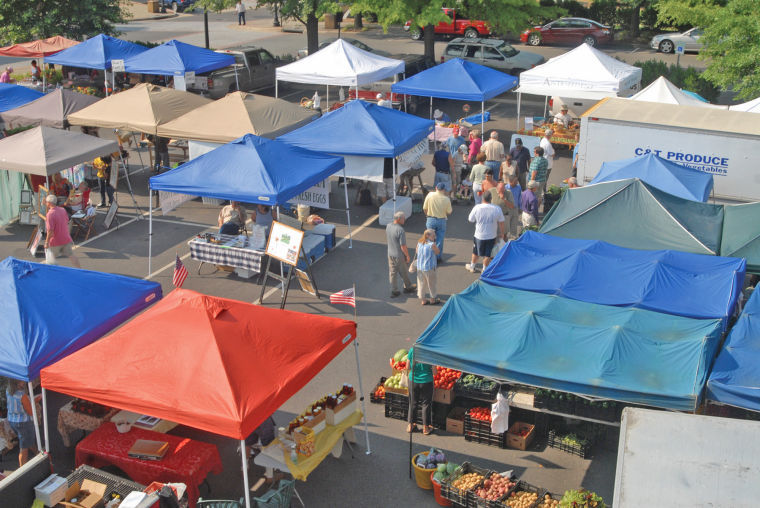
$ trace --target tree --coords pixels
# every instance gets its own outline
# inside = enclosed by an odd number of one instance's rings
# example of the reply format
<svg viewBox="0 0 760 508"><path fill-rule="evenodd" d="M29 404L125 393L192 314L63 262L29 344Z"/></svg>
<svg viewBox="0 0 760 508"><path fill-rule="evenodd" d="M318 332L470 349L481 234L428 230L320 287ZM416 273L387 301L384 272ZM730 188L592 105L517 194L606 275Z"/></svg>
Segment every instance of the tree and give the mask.
<svg viewBox="0 0 760 508"><path fill-rule="evenodd" d="M741 99L751 99L760 95L760 13L756 0L660 0L657 5L658 17L662 22L698 26L705 30L701 39L704 45L699 58L709 63L703 75L709 81L723 89L733 89Z"/></svg>
<svg viewBox="0 0 760 508"><path fill-rule="evenodd" d="M259 0L258 4L274 6L275 4L279 4L281 17L285 19L294 19L301 23L306 27L307 39L307 49L310 54L317 51L319 46L318 37L318 23L319 17L326 13L336 13L341 10L340 5L336 2L329 0Z"/></svg>
<svg viewBox="0 0 760 508"><path fill-rule="evenodd" d="M73 2L69 0L37 0L33 3L26 0L0 0L0 36L0 45L6 45L59 35L72 39L79 40L86 36L93 36L100 33L115 34L115 24L125 21L125 14L119 0L90 0Z"/></svg>

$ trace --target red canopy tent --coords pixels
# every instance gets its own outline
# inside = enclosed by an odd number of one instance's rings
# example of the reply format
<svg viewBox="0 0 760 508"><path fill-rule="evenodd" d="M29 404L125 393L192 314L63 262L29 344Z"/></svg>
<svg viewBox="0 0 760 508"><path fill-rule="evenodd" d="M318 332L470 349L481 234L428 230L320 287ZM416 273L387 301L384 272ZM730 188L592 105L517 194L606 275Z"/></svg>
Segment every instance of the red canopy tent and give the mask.
<svg viewBox="0 0 760 508"><path fill-rule="evenodd" d="M0 56L10 56L36 58L47 56L57 53L62 50L78 44L78 41L71 40L61 36L56 36L45 39L37 40L25 43L21 43L3 47L0 47Z"/></svg>
<svg viewBox="0 0 760 508"><path fill-rule="evenodd" d="M356 324L352 321L264 307L229 299L204 295L189 290L175 289L161 301L113 333L42 370L41 379L45 388L114 407L162 418L236 439L243 440L287 400L306 384L356 337ZM244 457L243 463L245 490L248 495L247 470ZM93 365L106 367L93 369Z"/></svg>

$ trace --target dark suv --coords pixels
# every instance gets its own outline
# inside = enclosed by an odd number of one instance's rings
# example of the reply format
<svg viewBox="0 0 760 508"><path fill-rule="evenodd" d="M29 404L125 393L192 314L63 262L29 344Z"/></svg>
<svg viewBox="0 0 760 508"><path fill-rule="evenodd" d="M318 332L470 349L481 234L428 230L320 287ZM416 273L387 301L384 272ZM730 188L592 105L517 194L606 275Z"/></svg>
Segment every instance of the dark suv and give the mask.
<svg viewBox="0 0 760 508"><path fill-rule="evenodd" d="M182 12L188 9L193 11L195 0L159 0L159 5L161 12L166 12L169 10L175 12Z"/></svg>

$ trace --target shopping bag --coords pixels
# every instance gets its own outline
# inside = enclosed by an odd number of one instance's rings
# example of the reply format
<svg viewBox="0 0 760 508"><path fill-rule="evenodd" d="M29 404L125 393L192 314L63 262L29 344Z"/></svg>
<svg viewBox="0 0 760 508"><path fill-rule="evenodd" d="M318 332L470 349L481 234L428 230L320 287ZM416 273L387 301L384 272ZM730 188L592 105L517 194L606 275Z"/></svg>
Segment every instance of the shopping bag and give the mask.
<svg viewBox="0 0 760 508"><path fill-rule="evenodd" d="M509 421L509 403L508 398L502 395L501 390L497 395L497 400L492 405L491 418L492 416L491 429L491 433L499 434L508 430L509 426L508 419Z"/></svg>
<svg viewBox="0 0 760 508"><path fill-rule="evenodd" d="M405 388L409 389L409 377L408 379L409 373L407 372L403 372L401 376L400 385Z"/></svg>

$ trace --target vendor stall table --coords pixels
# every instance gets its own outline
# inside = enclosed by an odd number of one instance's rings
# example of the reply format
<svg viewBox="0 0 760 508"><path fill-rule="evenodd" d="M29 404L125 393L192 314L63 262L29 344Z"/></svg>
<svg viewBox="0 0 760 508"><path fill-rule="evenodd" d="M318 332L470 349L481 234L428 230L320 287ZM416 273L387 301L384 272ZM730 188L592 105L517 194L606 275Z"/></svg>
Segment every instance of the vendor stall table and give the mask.
<svg viewBox="0 0 760 508"><path fill-rule="evenodd" d="M359 423L363 415L361 411L357 410L336 426L329 425L315 437L315 451L310 457L299 457L297 463L292 462L289 455L284 454L278 438L262 449L262 452L255 457L254 463L263 467L270 467L289 472L295 479L305 481L307 477L330 453L337 458L341 456L343 441L351 443L355 442L353 427Z"/></svg>
<svg viewBox="0 0 760 508"><path fill-rule="evenodd" d="M436 124L433 132L428 135L428 139L431 141L445 141L452 136L453 128L449 127L444 127L440 125Z"/></svg>
<svg viewBox="0 0 760 508"><path fill-rule="evenodd" d="M111 417L111 421L115 423L122 422L127 422L131 423L136 427L161 433L167 433L179 425L171 421L160 419L156 424L150 425L137 421L143 416L140 414L124 410L123 410Z"/></svg>
<svg viewBox="0 0 760 508"><path fill-rule="evenodd" d="M620 422L616 421L610 421L598 419L572 414L568 414L554 411L543 408L538 408L534 407L534 395L532 391L517 390L508 392L509 406L530 411L544 413L574 419L587 421L615 427L620 427Z"/></svg>
<svg viewBox="0 0 760 508"><path fill-rule="evenodd" d="M198 486L209 473L220 474L223 468L218 450L215 445L176 436L154 432L134 427L128 433L119 433L113 423L108 422L102 425L79 443L76 447L75 462L77 466L87 464L96 467L111 464L123 470L129 477L138 482L148 484L154 481L165 482L180 482L186 484L190 508L195 508L199 495ZM169 442L169 450L161 460L153 461L129 457L128 452L138 439Z"/></svg>
<svg viewBox="0 0 760 508"><path fill-rule="evenodd" d="M573 129L562 132L555 132L550 140L553 145L563 145L572 150L577 143L576 135L578 131ZM543 137L544 133L544 128L537 128L531 130L521 129L517 131L518 134L530 136Z"/></svg>
<svg viewBox="0 0 760 508"><path fill-rule="evenodd" d="M57 428L62 438L64 445L68 448L72 443L72 434L79 430L90 432L96 429L105 422L110 420L111 417L119 411L113 408L103 415L99 416L90 415L75 411L72 409L73 399L67 403L59 410L57 424Z"/></svg>
<svg viewBox="0 0 760 508"><path fill-rule="evenodd" d="M261 272L262 260L265 254L263 250L256 250L253 246L241 247L234 247L234 241L239 237L223 235L215 235L221 238L221 243L211 243L201 238L194 238L188 243L190 250L192 259L201 261L201 267L204 262L212 263L216 265L229 266L257 273Z"/></svg>

